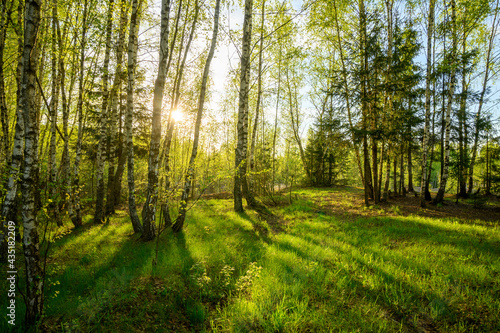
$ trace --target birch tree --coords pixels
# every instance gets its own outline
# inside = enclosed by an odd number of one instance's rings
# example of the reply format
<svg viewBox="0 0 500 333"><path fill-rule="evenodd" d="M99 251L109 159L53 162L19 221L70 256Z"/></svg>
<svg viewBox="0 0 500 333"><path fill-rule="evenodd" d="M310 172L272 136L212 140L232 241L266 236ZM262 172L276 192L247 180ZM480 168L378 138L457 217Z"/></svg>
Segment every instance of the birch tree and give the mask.
<svg viewBox="0 0 500 333"><path fill-rule="evenodd" d="M26 268L26 322L28 326L33 326L42 314L43 306L43 274L40 257L39 222L37 218L36 192L38 188L36 181L38 177L38 121L36 97L36 75L39 46L37 35L40 24L40 14L41 0L27 0L24 24L25 29L24 33L23 66L21 78L20 107L24 116L25 141L24 154L24 165L22 179L22 209L24 231L23 236L23 245Z"/></svg>
<svg viewBox="0 0 500 333"><path fill-rule="evenodd" d="M173 116L173 113L178 111L181 93L181 85L188 54L193 40L199 15L199 1L195 1L195 11L186 46L183 51L183 37L180 39L179 54L177 66L177 70L174 81L174 88L172 96L172 100L169 114L167 122L167 131L162 154L162 159L164 163L165 195L164 200L161 206L165 226L173 224L170 216L168 192L170 191L170 172L171 174L170 161L171 147L175 126L175 120ZM183 31L183 35L188 21L186 19ZM189 5L185 12L188 13ZM181 54L184 52L181 61ZM171 54L174 52L171 49Z"/></svg>
<svg viewBox="0 0 500 333"><path fill-rule="evenodd" d="M265 11L265 0L263 0L262 3L261 16L260 35L258 57L259 55L257 86L257 98L255 112L255 116L251 141L249 156L250 165L250 169L253 170L255 161L254 160L255 150L255 146L259 121L259 115L261 106L262 94L262 77L263 71L262 67L263 63L263 51L264 33Z"/></svg>
<svg viewBox="0 0 500 333"><path fill-rule="evenodd" d="M367 127L368 108L367 97L367 81L366 74L368 70L367 40L366 14L364 0L359 0L360 24L359 26L360 30L360 42L362 66L361 83L361 100L363 136L363 147L364 181L364 195L365 205L369 206L369 191L371 180L371 174L370 170L368 150Z"/></svg>
<svg viewBox="0 0 500 333"><path fill-rule="evenodd" d="M56 222L58 226L62 225L59 213L59 208L57 204L57 176L56 153L56 133L58 114L57 112L59 99L60 73L58 70L58 62L59 62L57 49L58 45L57 39L57 27L56 27L58 18L57 11L57 0L54 0L52 4L52 24L51 47L51 63L52 89L49 113L50 115L50 138L49 161L48 165L49 173L49 193L51 202L50 204L52 217Z"/></svg>
<svg viewBox="0 0 500 333"><path fill-rule="evenodd" d="M108 128L107 141L109 153L108 162L108 173L107 192L106 207L105 212L107 216L115 212L115 197L121 193L115 193L115 167L116 149L118 141L117 125L118 119L118 93L119 93L123 78L122 70L123 54L125 46L125 34L127 22L127 2L123 0L120 3L120 15L119 30L116 53L116 66L113 84L110 93L109 104L109 112L110 114L108 118L109 124Z"/></svg>
<svg viewBox="0 0 500 333"><path fill-rule="evenodd" d="M235 161L234 194L234 210L237 212L243 212L243 192L247 192L242 187L246 184L245 180L247 167L246 166L248 139L248 98L249 92L250 70L251 43L252 23L252 14L253 0L245 0L243 28L242 47L240 66L240 76L239 99L238 110L237 133L237 145L235 153ZM247 198L247 203L251 204Z"/></svg>
<svg viewBox="0 0 500 333"><path fill-rule="evenodd" d="M427 182L427 155L429 147L429 137L430 115L431 87L432 59L432 43L434 31L434 14L435 0L430 0L428 17L427 38L427 51L426 74L425 106L425 120L423 140L422 165L422 171L420 195L420 203L421 207L426 207L425 193L425 189Z"/></svg>
<svg viewBox="0 0 500 333"><path fill-rule="evenodd" d="M111 48L111 39L113 23L114 0L110 0L108 7L105 42L105 49L102 80L102 105L99 120L99 140L97 149L96 166L96 179L97 183L96 192L96 198L94 218L94 223L98 224L103 222L105 218L104 200L105 194L104 172L105 150L107 126L109 90L108 89L109 67Z"/></svg>
<svg viewBox="0 0 500 333"><path fill-rule="evenodd" d="M440 182L440 186L437 194L433 201L435 204L443 202L445 192L449 173L450 138L451 124L451 110L454 100L454 94L456 82L457 51L457 36L456 13L456 5L455 0L451 0L451 7L452 15L451 13L452 35L452 48L450 56L450 80L448 88L447 105L446 109L445 122L444 152L443 170L443 174Z"/></svg>
<svg viewBox="0 0 500 333"><path fill-rule="evenodd" d="M138 38L138 32L140 24L140 19L139 15L142 2L141 0L132 0L132 7L127 54L128 56L127 66L128 70L127 95L127 103L125 123L126 142L127 152L127 175L129 194L128 198L129 208L129 213L135 234L136 233L142 232L143 229L137 213L135 198L134 158L133 133L132 121L133 121L134 100L135 78L135 73L137 60Z"/></svg>
<svg viewBox="0 0 500 333"><path fill-rule="evenodd" d="M170 0L162 0L161 6L160 48L159 55L159 65L158 72L154 87L153 108L152 127L148 166L148 182L145 211L143 223L144 232L143 233L143 239L147 241L154 239L156 232L155 219L156 221L156 207L158 195L158 172L159 152L161 136L161 113L163 94L167 69L167 62L169 50L168 45L169 22L170 6Z"/></svg>
<svg viewBox="0 0 500 333"><path fill-rule="evenodd" d="M7 164L10 157L9 149L10 145L9 140L9 127L8 110L6 100L5 84L4 65L4 52L6 44L5 41L7 33L8 22L8 18L10 15L11 10L7 8L7 0L2 0L0 3L0 69L0 119L2 130L2 143L1 147L3 156L0 156ZM2 160L0 158L0 163Z"/></svg>
<svg viewBox="0 0 500 333"><path fill-rule="evenodd" d="M21 177L21 168L24 156L24 119L20 101L21 99L21 74L23 70L23 58L24 42L22 24L24 17L24 2L21 0L18 4L17 18L18 28L17 32L18 50L18 61L16 71L16 81L17 85L16 98L17 102L16 109L16 121L14 131L14 136L11 162L9 168L9 174L7 182L5 186L5 197L3 202L1 219L2 227L0 234L0 261L6 260L7 248L7 244L4 237L5 236L6 224L9 221L14 221L16 225L19 225L17 217L17 207L16 200Z"/></svg>
<svg viewBox="0 0 500 333"><path fill-rule="evenodd" d="M73 182L71 191L73 196L74 208L74 212L70 211L71 218L74 225L78 227L82 225L81 207L80 200L80 165L83 134L83 101L84 93L83 89L84 83L84 71L85 53L87 26L88 0L84 0L84 7L82 17L82 30L80 47L79 72L79 83L78 92L77 111L78 123L77 140L75 150L75 156L74 169Z"/></svg>

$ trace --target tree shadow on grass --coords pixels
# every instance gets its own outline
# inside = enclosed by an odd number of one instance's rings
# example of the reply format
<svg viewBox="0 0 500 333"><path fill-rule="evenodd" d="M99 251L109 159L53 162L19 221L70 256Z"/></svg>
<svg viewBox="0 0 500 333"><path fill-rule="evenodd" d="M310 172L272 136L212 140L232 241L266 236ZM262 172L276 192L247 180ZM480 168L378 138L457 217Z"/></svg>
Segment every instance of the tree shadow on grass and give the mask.
<svg viewBox="0 0 500 333"><path fill-rule="evenodd" d="M446 301L437 293L431 290L423 290L416 285L410 284L407 280L397 277L378 263L369 261L371 256L378 256L385 262L393 262L395 258L385 257L374 251L366 250L358 254L335 247L330 247L337 255L335 262L327 257L320 258L309 255L300 248L288 241L276 240L275 244L280 250L290 252L300 257L306 262L319 263L325 269L331 272L336 272L333 278L324 271L319 280L310 280L309 296L312 300L316 299L337 304L336 307L344 308L344 312L351 312L354 317L359 309L351 308L352 300L341 298L344 292L353 295L358 303L370 303L384 310L388 319L396 322L404 327L406 331L412 331L433 330L435 324L430 316L431 311L439 307L440 319L453 323L457 320L457 314L447 307ZM281 265L285 266L299 279L304 283L304 277L312 276L308 265L303 262L296 264L282 261ZM423 269L420 265L407 264L397 269L410 271ZM316 246L324 248L326 244L320 244L306 236L302 236L306 241L315 243ZM369 282L374 276L378 284L373 285ZM360 322L365 320L359 317ZM353 245L348 246L353 249Z"/></svg>
<svg viewBox="0 0 500 333"><path fill-rule="evenodd" d="M338 271L338 277L350 280L349 288L355 288L359 298L364 298L387 309L393 319L411 326L411 330L433 330L434 326L446 323L444 327L460 323L470 328L488 330L495 328L492 319L494 306L482 307L486 317L482 318L463 313L456 299L452 306L448 288L461 289L462 283L465 290L480 288L468 296L460 296L465 303L474 301L466 297L472 297L481 304L481 287L486 293L488 283L493 283L495 277L482 281L475 282L469 271L460 273L452 265L448 268L442 267L437 262L421 263L396 251L392 246L400 247L411 246L415 243L427 242L430 248L439 245L456 245L465 255L470 251L480 251L479 257L485 255L495 259L499 249L492 243L484 242L480 246L467 240L470 235L462 232L416 222L409 226L407 220L400 220L389 226L383 223L384 229L361 223L356 223L331 232L326 231L321 225L301 224L299 229L292 231L290 235L318 248L328 248L337 255L333 258L317 255L310 255L298 244L290 240L275 240L274 244L281 249L291 252L304 259L321 263L329 270ZM433 290L435 286L425 290L417 284L410 283L408 279L394 276L393 272L399 271L403 277L408 273L415 275L415 279L433 279L435 283L442 284L441 289ZM360 274L377 276L376 280L384 282L376 286L368 286ZM459 258L454 256L449 260L454 261L460 266ZM316 236L327 233L327 237ZM484 266L481 261L478 266ZM435 274L440 276L433 278Z"/></svg>
<svg viewBox="0 0 500 333"><path fill-rule="evenodd" d="M56 258L52 260L48 277L53 282L59 282L46 288L47 305L47 325L52 328L65 326L69 329L79 329L74 325L80 325L85 329L94 329L100 327L114 327L118 330L125 331L134 329L153 330L190 331L207 325L206 318L218 301L224 307L224 302L202 297L193 277L192 267L198 263L203 263L201 251L211 258L206 273L211 276L218 274L222 266L221 261L239 268L235 271L234 279L245 273L244 266L248 264L247 260L255 261L263 255L263 241L269 241L268 235L259 235L254 231L235 226L228 222L228 229L219 229L228 234L225 236L212 232L204 234L202 228L192 229L176 234L168 230L159 237L157 266L152 264L155 253L156 241L145 243L139 240L137 236L128 237L125 229L117 230L114 225L104 225L95 230L90 227L88 236L83 232L71 235L72 243L68 248L68 239L61 239L53 249L58 251ZM190 221L200 228L203 220ZM203 237L208 237L206 248L201 244ZM256 223L254 219L247 215L243 219ZM210 237L215 237L216 245L209 242ZM196 256L193 256L192 246L196 246ZM238 251L230 246L234 243L238 245ZM65 252L73 252L69 257Z"/></svg>
<svg viewBox="0 0 500 333"><path fill-rule="evenodd" d="M265 222L259 219L255 219L249 216L247 212L239 212L238 215L239 216L244 219L251 223L253 230L255 236L263 240L264 242L270 244L271 240L269 236L269 232L270 226Z"/></svg>

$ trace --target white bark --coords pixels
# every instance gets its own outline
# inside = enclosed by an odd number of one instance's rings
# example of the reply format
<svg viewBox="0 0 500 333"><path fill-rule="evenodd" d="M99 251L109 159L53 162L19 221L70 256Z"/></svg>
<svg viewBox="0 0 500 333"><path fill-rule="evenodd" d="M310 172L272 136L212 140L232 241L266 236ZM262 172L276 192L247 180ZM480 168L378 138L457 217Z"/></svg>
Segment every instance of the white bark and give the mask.
<svg viewBox="0 0 500 333"><path fill-rule="evenodd" d="M26 267L26 322L28 326L33 326L42 313L43 305L43 280L39 249L39 238L37 212L39 208L36 204L36 197L38 173L38 128L36 98L36 76L38 53L37 34L40 23L40 0L27 0L26 5L23 58L23 68L21 78L21 90L20 107L24 116L25 141L24 156L24 166L22 178L22 210L24 231L23 236L23 245Z"/></svg>
<svg viewBox="0 0 500 333"><path fill-rule="evenodd" d="M161 137L161 113L163 94L165 83L167 68L167 62L169 50L168 45L169 24L170 4L170 0L162 0L160 40L159 65L158 74L155 83L153 102L153 108L152 127L150 148L148 164L148 184L145 211L143 225L144 229L143 238L147 241L154 239L156 232L155 220L156 218L156 206L158 194L158 173L159 149Z"/></svg>
<svg viewBox="0 0 500 333"><path fill-rule="evenodd" d="M445 118L445 129L443 174L440 182L440 186L437 194L434 200L434 203L439 203L443 202L445 192L449 173L450 138L451 126L451 110L454 99L454 94L456 82L457 51L457 38L456 15L456 7L455 0L451 0L452 14L452 45L450 82L449 82L447 106Z"/></svg>
<svg viewBox="0 0 500 333"><path fill-rule="evenodd" d="M118 123L118 95L122 82L123 71L122 70L123 54L125 46L125 33L127 22L127 5L126 1L122 0L120 4L120 20L118 42L116 54L116 67L114 79L110 95L110 105L109 110L110 114L109 118L108 135L109 154L108 163L108 177L107 190L106 211L106 215L114 213L115 209L114 187L115 185L115 165L116 149L118 142L117 121Z"/></svg>
<svg viewBox="0 0 500 333"><path fill-rule="evenodd" d="M130 22L130 26L128 48L128 72L127 95L127 104L125 124L127 155L127 174L129 193L128 201L129 203L129 214L130 216L135 234L143 231L137 212L135 198L134 160L133 139L133 130L132 126L134 102L135 76L138 42L139 19L138 12L140 12L141 3L137 0L133 0L132 5L132 10Z"/></svg>
<svg viewBox="0 0 500 333"><path fill-rule="evenodd" d="M240 77L239 102L237 128L237 147L235 153L235 167L236 171L234 181L234 210L237 212L243 212L242 191L243 179L246 173L247 144L248 138L248 103L249 85L250 73L249 69L250 65L252 21L252 12L253 0L245 0L245 4L243 30L242 44L241 63L240 68L241 72Z"/></svg>
<svg viewBox="0 0 500 333"><path fill-rule="evenodd" d="M80 50L79 86L78 91L77 113L78 115L78 129L75 158L74 167L74 175L72 192L74 199L74 213L71 217L73 224L77 227L81 226L82 222L80 198L79 169L80 169L81 152L83 133L83 90L85 50L87 26L86 24L87 18L88 0L85 0L82 21L82 30Z"/></svg>
<svg viewBox="0 0 500 333"><path fill-rule="evenodd" d="M102 84L102 95L103 95L101 111L99 121L100 126L96 160L96 180L97 184L96 189L96 200L94 218L94 223L98 224L104 222L105 216L104 203L105 189L104 178L105 150L107 138L108 112L108 104L109 92L108 87L110 54L111 50L111 39L113 20L114 0L110 0L109 3L106 28L105 51L103 67Z"/></svg>
<svg viewBox="0 0 500 333"><path fill-rule="evenodd" d="M425 120L423 142L422 167L422 176L420 196L420 203L421 207L425 207L426 204L425 199L425 187L427 183L427 157L429 146L429 137L430 115L430 99L431 101L430 89L432 69L432 42L434 30L434 12L435 0L430 0L429 9L427 35L427 53L426 76L425 106Z"/></svg>

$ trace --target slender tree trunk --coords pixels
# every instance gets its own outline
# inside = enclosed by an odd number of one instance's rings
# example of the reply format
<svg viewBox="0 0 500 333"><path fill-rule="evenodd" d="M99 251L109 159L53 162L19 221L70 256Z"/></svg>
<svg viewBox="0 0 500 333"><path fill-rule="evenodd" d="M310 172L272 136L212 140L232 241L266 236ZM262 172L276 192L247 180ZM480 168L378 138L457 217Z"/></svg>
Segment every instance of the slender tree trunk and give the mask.
<svg viewBox="0 0 500 333"><path fill-rule="evenodd" d="M50 210L51 216L56 222L58 226L62 226L62 222L60 218L58 201L57 196L57 184L56 147L56 131L58 115L58 101L59 97L60 75L57 70L58 66L57 44L57 35L56 26L58 18L57 17L57 0L54 0L52 6L52 29L51 44L52 88L51 99L49 112L51 125L50 128L50 137L49 160L48 168L49 172L49 196L52 201L50 205Z"/></svg>
<svg viewBox="0 0 500 333"><path fill-rule="evenodd" d="M84 7L82 19L82 28L80 56L79 81L78 96L77 106L78 124L77 142L76 142L74 167L73 186L72 191L74 199L74 214L71 218L75 227L80 227L82 224L82 220L80 198L80 185L79 178L81 153L83 134L83 98L84 72L85 48L86 44L87 20L88 0L84 0Z"/></svg>
<svg viewBox="0 0 500 333"><path fill-rule="evenodd" d="M407 155L408 163L408 192L414 192L413 183L413 177L412 158L412 143L410 140L408 143L408 151Z"/></svg>
<svg viewBox="0 0 500 333"><path fill-rule="evenodd" d="M405 176L404 159L404 155L403 150L404 152L403 148L400 157L400 192L404 198L406 196L406 192L404 176ZM402 143L402 148L404 147L404 143Z"/></svg>
<svg viewBox="0 0 500 333"><path fill-rule="evenodd" d="M94 223L97 224L104 222L105 216L104 198L105 194L104 169L105 165L105 151L107 138L106 134L108 125L108 106L109 92L108 88L110 55L111 51L111 41L113 22L114 0L110 0L108 4L107 22L106 24L105 51L102 75L102 105L99 120L99 139L96 158L96 179L97 183L96 190L96 198L94 218Z"/></svg>
<svg viewBox="0 0 500 333"><path fill-rule="evenodd" d="M19 182L21 181L21 171L24 155L24 137L25 133L23 111L21 107L21 75L23 71L23 61L24 43L22 26L23 18L24 2L19 0L17 22L19 27L18 34L18 64L16 74L17 89L16 96L17 100L16 113L16 123L14 133L14 142L11 161L9 171L9 176L5 188L5 196L2 208L2 229L0 233L0 261L3 262L7 259L7 243L5 240L7 221L13 221L18 228L19 226L17 215L18 206L16 202Z"/></svg>
<svg viewBox="0 0 500 333"><path fill-rule="evenodd" d="M28 327L33 327L42 313L43 307L43 274L40 257L39 246L40 245L37 214L39 208L36 204L36 197L38 173L38 127L36 101L36 75L39 44L37 42L37 34L40 23L40 1L34 0L27 0L26 5L23 58L23 68L21 78L20 107L24 116L25 141L24 154L24 165L22 179L22 195L23 225L24 229L23 238L23 245L26 268L26 323Z"/></svg>
<svg viewBox="0 0 500 333"><path fill-rule="evenodd" d="M146 201L145 205L147 205L146 212L144 216L143 227L143 239L147 241L153 240L156 234L156 206L158 194L158 170L159 152L161 136L161 125L162 101L167 69L167 62L169 50L168 45L169 22L170 6L170 0L162 0L161 21L159 64L158 74L155 83L153 102L153 111L151 139L148 164L148 183Z"/></svg>
<svg viewBox="0 0 500 333"><path fill-rule="evenodd" d="M277 90L276 103L275 116L273 136L273 143L272 172L273 172L272 179L272 192L274 193L275 182L276 164L276 146L277 130L278 120L279 100L281 84L281 72L282 50L282 45L280 44L278 63L278 79Z"/></svg>
<svg viewBox="0 0 500 333"><path fill-rule="evenodd" d="M143 231L143 229L137 213L135 198L134 160L133 139L133 129L132 125L133 119L134 97L135 81L135 73L137 57L138 39L138 33L140 22L139 14L142 1L138 0L132 0L132 10L130 22L130 26L128 46L128 73L127 96L127 103L125 125L125 129L127 153L127 165L129 196L128 195L129 213L135 234Z"/></svg>
<svg viewBox="0 0 500 333"><path fill-rule="evenodd" d="M64 39L60 31L59 21L56 21L58 37L58 42L60 53L59 60L60 82L62 105L63 131L63 136L64 146L60 164L62 173L58 210L63 211L66 204L69 213L72 214L73 209L71 200L67 200L67 197L70 191L70 168L69 145L69 135L68 130L69 110L68 99L66 95L65 83L66 79L66 73L65 68L64 57L62 54L64 49ZM74 74L71 79L69 92L71 93L75 79ZM73 63L75 59L76 53L73 53ZM66 34L66 27L68 26L66 23L64 35Z"/></svg>
<svg viewBox="0 0 500 333"><path fill-rule="evenodd" d="M313 185L314 181L311 172L311 168L307 165L307 161L300 136L299 129L299 108L297 98L298 93L295 85L293 93L291 88L292 82L288 73L288 67L285 72L286 74L289 102L289 111L292 127L293 135L296 142L299 148L299 152L301 160L309 182Z"/></svg>
<svg viewBox="0 0 500 333"><path fill-rule="evenodd" d="M378 184L378 145L377 141L372 135L371 142L372 155L373 175L373 191L374 203L376 204L380 203L380 194ZM372 125L371 123L372 130L376 130L376 117L373 110L372 111Z"/></svg>
<svg viewBox="0 0 500 333"><path fill-rule="evenodd" d="M257 99L255 112L255 116L251 141L249 157L250 165L250 169L253 170L255 161L254 162L255 146L258 126L259 120L259 113L261 104L262 94L262 74L263 50L264 34L265 4L265 0L262 1L261 25L259 49L258 79L257 88Z"/></svg>
<svg viewBox="0 0 500 333"><path fill-rule="evenodd" d="M10 15L10 10L7 9L7 0L2 0L0 3L1 8L0 9L0 118L2 129L2 156L0 156L0 163L4 162L7 164L9 163L10 155L9 131L9 127L8 110L6 102L5 84L4 69L4 58L5 40L8 26L7 19Z"/></svg>
<svg viewBox="0 0 500 333"><path fill-rule="evenodd" d="M444 153L443 174L438 192L434 200L435 204L443 202L445 192L448 178L449 170L450 139L451 123L451 111L454 95L456 76L457 48L457 38L456 15L456 9L455 0L451 0L452 14L452 47L451 74L448 95L448 102L446 111L445 128L444 149Z"/></svg>
<svg viewBox="0 0 500 333"><path fill-rule="evenodd" d="M421 207L425 207L426 203L425 190L427 182L427 167L428 169L427 160L427 156L429 145L429 134L430 112L430 107L431 93L430 88L432 69L432 41L434 30L434 14L435 0L430 0L429 7L428 25L427 32L427 54L426 75L425 108L425 120L423 142L422 165L421 178L420 201Z"/></svg>
<svg viewBox="0 0 500 333"><path fill-rule="evenodd" d="M205 64L198 104L198 111L195 126L194 138L192 151L186 175L184 189L181 198L178 217L172 228L173 228L174 232L179 232L182 228L185 220L190 189L192 180L194 176L194 165L198 150L199 136L204 104L211 61L213 57L217 41L218 25L220 5L220 0L216 0L216 4L214 18L214 26L210 50Z"/></svg>
<svg viewBox="0 0 500 333"><path fill-rule="evenodd" d="M122 85L123 77L122 69L123 57L123 53L125 48L127 19L127 1L123 0L120 3L120 17L118 41L116 56L116 67L114 80L110 95L110 115L109 120L110 124L108 128L108 145L109 149L108 166L108 175L106 209L106 215L114 214L115 210L115 196L119 196L120 194L115 193L115 168L116 148L119 143L117 130L118 102L118 94Z"/></svg>
<svg viewBox="0 0 500 333"><path fill-rule="evenodd" d="M249 71L251 51L252 15L253 0L245 0L245 4L243 28L242 47L240 71L241 70L240 78L239 101L237 129L237 145L235 153L235 167L236 171L234 181L234 210L237 212L243 212L242 190L243 180L246 174L247 143L248 137L248 102L250 71Z"/></svg>
<svg viewBox="0 0 500 333"><path fill-rule="evenodd" d="M182 0L177 3L177 11L175 19L173 34L169 49L171 50L168 56L165 77L167 77L173 57L179 29L179 24L182 13ZM177 85L177 79L179 72L179 68L182 51L182 47L186 23L183 28L182 36L180 40L179 53L177 64L177 72L174 81L174 86L169 116L170 117L175 104L175 93ZM171 224L168 206L165 202L162 206L162 211L166 226ZM170 175L169 164L165 162L165 170L164 174L165 180L165 193L169 187L169 179ZM167 140L164 141L159 161L159 166L160 168L165 158ZM142 215L143 221L147 213L148 206L144 204L142 211ZM167 136L169 129L170 119L167 119ZM189 1L186 10L186 17L188 16L189 6Z"/></svg>
<svg viewBox="0 0 500 333"><path fill-rule="evenodd" d="M479 134L481 129L480 122L481 114L487 88L487 85L490 78L489 72L490 68L493 46L494 48L494 39L496 35L499 22L498 17L498 11L499 1L497 0L494 13L495 13L489 38L489 42L487 54L486 59L485 69L482 88L479 99L479 103L477 112L475 116L475 122L474 139L472 149L472 155L469 168L469 182L468 193L472 193L473 183L474 168L476 160L478 146Z"/></svg>
<svg viewBox="0 0 500 333"><path fill-rule="evenodd" d="M167 134L165 141L163 155L164 153L165 183L165 196L164 201L161 206L165 227L172 225L172 220L170 216L168 192L170 189L170 153L173 136L175 128L175 120L173 117L173 112L179 112L178 107L180 100L181 91L180 90L187 58L194 36L199 14L199 2L196 0L195 7L195 12L188 39L181 62L179 64L174 87L173 101L167 123L168 123ZM179 49L179 60L182 53L182 37Z"/></svg>
<svg viewBox="0 0 500 333"><path fill-rule="evenodd" d="M386 157L386 161L385 166L386 166L385 175L385 180L383 196L382 201L387 201L389 198L390 177L390 152L388 148L387 149Z"/></svg>
<svg viewBox="0 0 500 333"><path fill-rule="evenodd" d="M393 190L395 195L398 194L397 179L397 155L395 152L394 156L393 167L394 171L393 176Z"/></svg>
<svg viewBox="0 0 500 333"><path fill-rule="evenodd" d="M124 116L126 107L123 102L123 98L122 89L120 89L119 95L120 103L119 107L120 111L119 118L119 124L118 137L117 148L118 146L117 155L117 164L116 171L114 177L113 194L111 199L113 200L113 205L115 208L121 203L121 199L122 181L127 162L127 149L125 136L125 132L122 120ZM126 73L122 73L123 76Z"/></svg>
<svg viewBox="0 0 500 333"><path fill-rule="evenodd" d="M430 180L433 168L432 168L434 160L435 147L436 143L435 136L435 120L437 112L436 86L436 79L434 76L432 79L432 102L433 106L432 119L432 129L431 142L430 144L431 148L431 152L425 187L425 201L431 201L432 199L429 188ZM433 42L433 50L432 54L433 60L432 70L434 71L435 58L436 54L436 36L434 33Z"/></svg>
<svg viewBox="0 0 500 333"><path fill-rule="evenodd" d="M435 89L436 85L435 78L433 81L433 102L432 125L432 131L430 147L431 145L431 152L429 162L429 166L427 171L427 175L424 192L425 190L425 200L427 201L431 201L432 199L429 188L430 184L430 179L432 171L432 167L434 159L435 147L435 126L436 106ZM433 57L435 56L435 52L433 52ZM435 42L433 47L434 49L435 47Z"/></svg>
<svg viewBox="0 0 500 333"><path fill-rule="evenodd" d="M466 112L467 92L466 67L466 62L462 58L462 89L460 97L460 108L458 112L459 130L459 152L458 175L458 197L466 198L467 196L466 180L465 169L466 169L465 162L466 135L465 133L466 129L465 126ZM463 29L462 38L462 55L465 56L466 50L466 46L467 40L466 31L467 30Z"/></svg>
<svg viewBox="0 0 500 333"><path fill-rule="evenodd" d="M393 0L386 0L385 3L387 14L387 32L388 48L387 54L388 62L386 72L386 83L390 88L392 79L392 69L393 47ZM387 137L387 143L381 158L381 163L385 158L386 162L385 178L384 189L382 197L382 201L387 201L389 197L390 177L390 163L391 139ZM392 88L384 92L384 115L387 119L391 119L393 111L393 104L392 102L393 94ZM387 120L383 121L389 123L389 131L392 127L392 122ZM381 173L380 182L382 178L382 164L379 172Z"/></svg>
<svg viewBox="0 0 500 333"><path fill-rule="evenodd" d="M486 151L486 169L485 194L490 196L491 192L491 176L490 178L491 172L491 158L489 152L489 131L487 132Z"/></svg>
<svg viewBox="0 0 500 333"><path fill-rule="evenodd" d="M367 127L368 115L367 90L367 77L368 65L366 21L366 16L364 0L359 0L360 24L360 30L361 58L363 70L361 77L361 101L362 117L363 139L363 149L364 171L364 183L365 205L369 206L369 200L371 184L371 174L369 162L368 142L367 133L368 125Z"/></svg>

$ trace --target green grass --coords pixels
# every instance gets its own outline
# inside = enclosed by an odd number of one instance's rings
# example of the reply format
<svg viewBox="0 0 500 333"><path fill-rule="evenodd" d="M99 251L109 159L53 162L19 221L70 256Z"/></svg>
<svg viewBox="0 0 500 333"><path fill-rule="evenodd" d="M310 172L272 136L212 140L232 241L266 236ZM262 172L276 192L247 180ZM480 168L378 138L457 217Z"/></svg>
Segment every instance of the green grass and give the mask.
<svg viewBox="0 0 500 333"><path fill-rule="evenodd" d="M272 208L284 224L282 232L275 234L252 210L242 214L232 212L230 200L212 200L200 203L188 215L187 224L183 233L175 235L168 231L161 236L157 265L152 265L156 244L143 242L134 235L128 218L113 218L110 225L94 226L62 237L51 248L48 264L46 294L46 329L53 331L133 332L138 331L297 332L388 332L433 330L445 332L500 331L500 231L498 226L470 225L457 220L398 216L345 219L330 214L316 202L329 194L325 190L302 189L293 193L297 196L292 205Z"/></svg>

